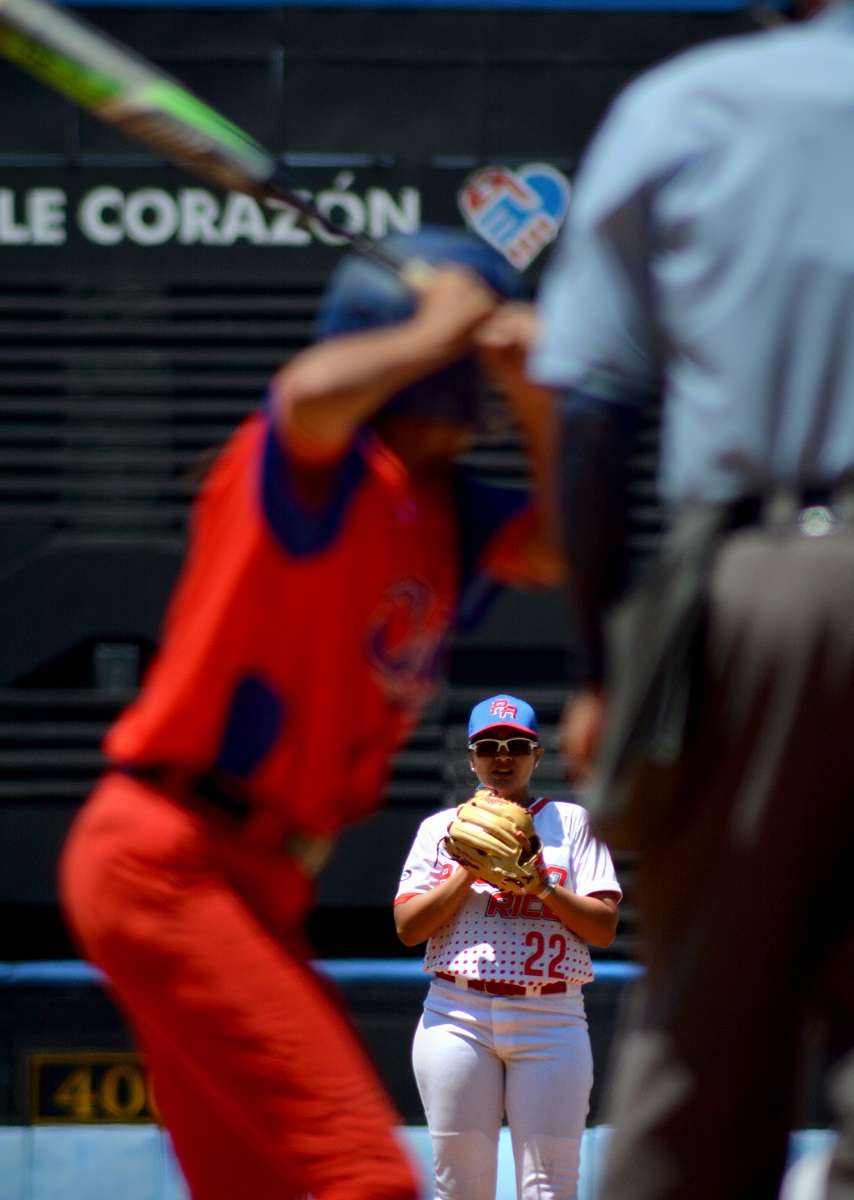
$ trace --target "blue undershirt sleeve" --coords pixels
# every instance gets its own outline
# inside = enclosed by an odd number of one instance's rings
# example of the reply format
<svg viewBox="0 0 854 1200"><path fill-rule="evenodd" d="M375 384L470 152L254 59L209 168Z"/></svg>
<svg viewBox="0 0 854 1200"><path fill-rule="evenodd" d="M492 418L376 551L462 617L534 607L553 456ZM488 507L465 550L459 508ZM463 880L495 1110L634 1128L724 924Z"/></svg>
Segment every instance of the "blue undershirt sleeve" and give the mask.
<svg viewBox="0 0 854 1200"><path fill-rule="evenodd" d="M482 559L492 539L508 521L518 514L530 500L527 489L492 484L476 477L471 470L461 467L455 472L455 486L457 509L459 515L461 582L457 626L463 629L469 629L475 626L500 590L502 585L482 570Z"/></svg>
<svg viewBox="0 0 854 1200"><path fill-rule="evenodd" d="M279 438L274 423L270 419L263 446L260 483L261 503L267 523L284 550L295 556L304 556L321 552L333 542L341 527L350 502L364 476L365 467L358 436L343 458L334 463L316 468L328 473L320 503L311 504L301 497L296 482L296 473L299 469L289 457Z"/></svg>

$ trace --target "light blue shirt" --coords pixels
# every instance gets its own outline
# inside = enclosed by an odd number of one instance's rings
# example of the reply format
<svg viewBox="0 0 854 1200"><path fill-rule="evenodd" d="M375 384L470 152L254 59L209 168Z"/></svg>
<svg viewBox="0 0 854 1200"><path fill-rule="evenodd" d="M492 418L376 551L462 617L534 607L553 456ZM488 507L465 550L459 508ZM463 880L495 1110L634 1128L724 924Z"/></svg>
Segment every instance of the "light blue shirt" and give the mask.
<svg viewBox="0 0 854 1200"><path fill-rule="evenodd" d="M530 363L536 379L601 399L648 403L651 393L663 397L662 492L670 501L695 497L717 500L760 492L775 481L809 484L831 481L854 468L854 2L847 0L807 23L723 41L688 52L639 78L614 103L580 167L566 228L544 279L540 303L544 331Z"/></svg>

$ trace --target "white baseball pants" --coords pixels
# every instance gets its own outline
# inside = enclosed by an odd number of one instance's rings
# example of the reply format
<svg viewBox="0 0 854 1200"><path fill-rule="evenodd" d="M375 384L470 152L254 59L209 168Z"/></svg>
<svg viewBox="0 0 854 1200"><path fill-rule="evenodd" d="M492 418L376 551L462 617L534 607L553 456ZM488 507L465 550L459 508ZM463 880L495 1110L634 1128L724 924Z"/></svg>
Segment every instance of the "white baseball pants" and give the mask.
<svg viewBox="0 0 854 1200"><path fill-rule="evenodd" d="M493 996L461 988L450 982L436 981L430 987L413 1043L413 1067L431 1135L434 1159L436 1200L495 1200L499 1130L505 1112L511 1133L518 1200L576 1200L581 1139L588 1110L593 1077L591 1049L581 991L544 997Z"/></svg>

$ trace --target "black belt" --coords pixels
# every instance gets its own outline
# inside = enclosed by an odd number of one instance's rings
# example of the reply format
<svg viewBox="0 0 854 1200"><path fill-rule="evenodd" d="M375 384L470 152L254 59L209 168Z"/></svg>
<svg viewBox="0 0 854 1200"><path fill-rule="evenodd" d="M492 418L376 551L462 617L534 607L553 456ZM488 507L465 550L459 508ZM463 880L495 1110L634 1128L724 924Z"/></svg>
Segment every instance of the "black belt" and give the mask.
<svg viewBox="0 0 854 1200"><path fill-rule="evenodd" d="M212 771L197 773L190 769L159 764L114 763L110 764L112 769L151 786L181 806L206 817L225 817L230 824L242 827L259 811L258 806L241 792L239 782ZM332 848L332 839L292 829L282 834L274 848L289 856L309 875L316 875L326 861Z"/></svg>
<svg viewBox="0 0 854 1200"><path fill-rule="evenodd" d="M822 516L828 527L836 521L854 522L854 481L847 479L836 484L795 487L782 486L770 489L765 493L740 498L722 505L725 510L724 529L732 530L755 525L783 527L800 526L806 532L827 532L822 526ZM816 523L813 529L808 525L811 520Z"/></svg>
<svg viewBox="0 0 854 1200"><path fill-rule="evenodd" d="M249 819L256 808L248 798L240 793L239 786L230 780L226 782L220 774L211 771L199 773L186 768L155 764L111 763L112 769L149 784L188 806L202 810L207 809L226 815L239 824Z"/></svg>

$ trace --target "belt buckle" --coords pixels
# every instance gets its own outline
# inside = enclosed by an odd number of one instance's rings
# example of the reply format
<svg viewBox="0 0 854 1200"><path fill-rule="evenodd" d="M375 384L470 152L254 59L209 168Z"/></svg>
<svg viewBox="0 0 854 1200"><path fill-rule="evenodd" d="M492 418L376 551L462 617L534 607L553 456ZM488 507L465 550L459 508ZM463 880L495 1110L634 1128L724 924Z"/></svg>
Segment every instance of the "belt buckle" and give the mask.
<svg viewBox="0 0 854 1200"><path fill-rule="evenodd" d="M333 845L332 839L323 837L296 833L287 836L283 843L283 851L297 863L305 873L311 877L316 876L329 858Z"/></svg>
<svg viewBox="0 0 854 1200"><path fill-rule="evenodd" d="M797 515L797 521L800 532L806 536L813 538L825 536L833 531L838 523L837 517L831 509L825 505L811 505L801 509Z"/></svg>
<svg viewBox="0 0 854 1200"><path fill-rule="evenodd" d="M540 982L527 985L526 990L527 994L533 996L540 996L564 993L567 991L567 984L565 980L556 980L552 982Z"/></svg>

